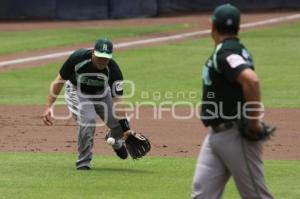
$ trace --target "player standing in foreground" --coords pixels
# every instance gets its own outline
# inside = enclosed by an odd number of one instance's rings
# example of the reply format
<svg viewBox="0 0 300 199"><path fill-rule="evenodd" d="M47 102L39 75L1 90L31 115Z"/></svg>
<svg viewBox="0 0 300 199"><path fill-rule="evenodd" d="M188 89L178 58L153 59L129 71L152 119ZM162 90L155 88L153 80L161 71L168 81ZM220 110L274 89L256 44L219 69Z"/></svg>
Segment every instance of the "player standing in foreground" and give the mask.
<svg viewBox="0 0 300 199"><path fill-rule="evenodd" d="M264 140L268 139L275 129L264 124L261 120L261 110L259 81L254 69L252 58L249 52L241 42L238 37L240 22L240 11L235 7L229 4L225 4L217 7L214 11L212 17L212 24L211 35L215 43L215 49L213 54L204 65L203 72L203 91L201 113L201 119L205 126L209 127L209 132L204 141L197 162L193 181L192 194L193 199L221 199L226 184L230 176L232 176L240 194L243 199L273 199L266 186L263 172L262 151L262 147Z"/></svg>

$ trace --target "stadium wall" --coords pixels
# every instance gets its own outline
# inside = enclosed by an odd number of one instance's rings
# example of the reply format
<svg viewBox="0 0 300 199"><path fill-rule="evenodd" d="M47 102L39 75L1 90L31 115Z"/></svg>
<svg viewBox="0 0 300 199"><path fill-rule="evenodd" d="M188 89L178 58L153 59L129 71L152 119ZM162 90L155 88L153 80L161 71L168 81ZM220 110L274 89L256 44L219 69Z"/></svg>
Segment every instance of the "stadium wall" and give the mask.
<svg viewBox="0 0 300 199"><path fill-rule="evenodd" d="M204 11L211 10L219 4L227 3L231 3L243 10L258 11L272 9L300 9L300 4L299 0L228 0L165 0L84 0L86 1L78 0L0 0L0 19L4 20L41 19L75 20L94 19L124 18L145 17L152 17L167 13L190 12Z"/></svg>

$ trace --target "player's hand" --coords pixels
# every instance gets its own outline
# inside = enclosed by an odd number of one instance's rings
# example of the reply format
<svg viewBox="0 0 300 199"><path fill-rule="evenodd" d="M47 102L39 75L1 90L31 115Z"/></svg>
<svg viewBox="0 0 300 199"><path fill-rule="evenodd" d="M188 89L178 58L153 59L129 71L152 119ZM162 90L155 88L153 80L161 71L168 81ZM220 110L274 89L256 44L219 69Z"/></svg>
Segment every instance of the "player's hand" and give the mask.
<svg viewBox="0 0 300 199"><path fill-rule="evenodd" d="M133 131L131 130L129 130L125 132L124 131L123 138L125 141L127 139L129 135L131 135Z"/></svg>
<svg viewBox="0 0 300 199"><path fill-rule="evenodd" d="M128 152L132 158L136 160L137 159L141 158L147 154L151 149L151 147L150 140L142 134L131 130L129 130L124 134L125 144Z"/></svg>
<svg viewBox="0 0 300 199"><path fill-rule="evenodd" d="M45 124L49 126L53 125L52 119L53 111L52 107L47 107L44 112L41 116L42 119Z"/></svg>

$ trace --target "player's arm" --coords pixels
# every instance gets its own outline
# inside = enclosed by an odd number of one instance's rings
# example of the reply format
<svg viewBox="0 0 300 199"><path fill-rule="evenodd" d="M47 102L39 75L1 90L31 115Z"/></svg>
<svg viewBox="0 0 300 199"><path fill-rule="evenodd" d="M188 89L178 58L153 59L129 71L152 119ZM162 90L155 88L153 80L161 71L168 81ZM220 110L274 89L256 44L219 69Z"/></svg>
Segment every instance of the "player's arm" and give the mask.
<svg viewBox="0 0 300 199"><path fill-rule="evenodd" d="M261 112L260 113L261 105L259 79L257 75L252 69L248 68L240 72L240 73L237 78L237 81L242 87L243 92L245 101L252 103L247 106L247 110L248 109L252 111L247 112L247 115L252 117L248 119L249 125L251 129L257 132L260 132L261 128L260 116Z"/></svg>
<svg viewBox="0 0 300 199"><path fill-rule="evenodd" d="M122 96L116 96L118 97L114 97L113 100L113 105L115 112L116 117L119 119L126 119L126 112L125 107L124 105Z"/></svg>
<svg viewBox="0 0 300 199"><path fill-rule="evenodd" d="M44 123L49 126L53 124L51 120L52 115L53 105L56 100L57 96L59 95L61 91L63 86L64 86L65 80L64 81L60 74L58 74L56 78L51 85L50 90L48 96L48 100L44 113L42 114L42 118Z"/></svg>
<svg viewBox="0 0 300 199"><path fill-rule="evenodd" d="M81 57L84 57L86 52L84 49L79 49L70 55L61 68L55 80L52 82L50 90L48 96L48 102L45 110L43 114L42 113L42 118L45 124L47 125L51 125L53 124L51 120L52 114L53 105L56 100L57 97L61 91L64 84L66 80L69 80L74 72L74 68L77 63L81 60Z"/></svg>
<svg viewBox="0 0 300 199"><path fill-rule="evenodd" d="M260 93L259 80L257 75L253 69L253 65L252 61L246 60L239 54L230 52L231 53L225 53L220 55L219 62L220 69L227 79L232 82L238 82L241 86L243 91L244 99L247 104L246 108L250 111L246 112L248 119L250 127L255 131L261 130L260 113L261 104L260 99Z"/></svg>
<svg viewBox="0 0 300 199"><path fill-rule="evenodd" d="M118 64L113 60L111 60L109 64L110 70L109 85L111 89L111 94L113 98L113 106L115 111L115 115L119 120L126 119L126 114L125 107L123 103L123 75Z"/></svg>

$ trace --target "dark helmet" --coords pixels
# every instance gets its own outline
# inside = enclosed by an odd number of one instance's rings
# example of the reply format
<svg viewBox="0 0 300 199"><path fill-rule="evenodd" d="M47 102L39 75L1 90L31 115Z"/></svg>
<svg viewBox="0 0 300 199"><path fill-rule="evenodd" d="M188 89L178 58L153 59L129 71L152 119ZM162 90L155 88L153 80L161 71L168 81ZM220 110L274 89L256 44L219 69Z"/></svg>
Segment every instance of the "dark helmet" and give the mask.
<svg viewBox="0 0 300 199"><path fill-rule="evenodd" d="M219 33L224 33L237 34L239 30L240 22L240 12L238 8L230 4L224 4L215 8L215 9L213 12L212 19L213 25L214 23Z"/></svg>

